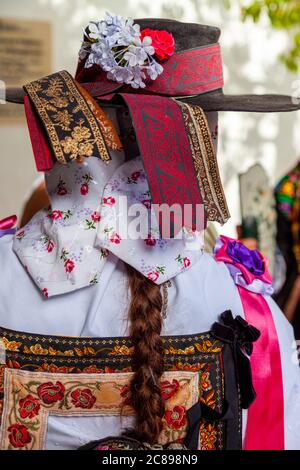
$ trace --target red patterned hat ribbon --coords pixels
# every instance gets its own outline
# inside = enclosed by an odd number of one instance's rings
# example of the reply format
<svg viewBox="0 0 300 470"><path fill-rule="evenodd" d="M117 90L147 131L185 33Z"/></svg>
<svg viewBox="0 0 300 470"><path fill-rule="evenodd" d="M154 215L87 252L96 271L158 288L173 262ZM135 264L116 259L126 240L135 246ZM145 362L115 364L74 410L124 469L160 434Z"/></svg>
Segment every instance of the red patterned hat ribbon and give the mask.
<svg viewBox="0 0 300 470"><path fill-rule="evenodd" d="M75 78L79 82L81 83L91 96L101 96L105 94L115 92L116 90L128 93L146 93L169 96L179 96L200 94L222 88L224 84L223 75L221 51L219 44L215 44L176 53L163 64L163 73L156 78L156 80L149 82L144 89L138 91L128 86L107 80L106 73L96 66L89 68L84 68L84 61L79 62Z"/></svg>

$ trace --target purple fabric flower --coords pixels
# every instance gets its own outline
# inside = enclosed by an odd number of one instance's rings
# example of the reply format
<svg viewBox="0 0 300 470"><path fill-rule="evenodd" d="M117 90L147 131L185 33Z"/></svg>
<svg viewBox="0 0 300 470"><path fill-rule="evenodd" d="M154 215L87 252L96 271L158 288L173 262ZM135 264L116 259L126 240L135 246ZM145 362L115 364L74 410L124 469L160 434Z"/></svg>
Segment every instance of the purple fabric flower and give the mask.
<svg viewBox="0 0 300 470"><path fill-rule="evenodd" d="M241 264L251 272L255 275L259 276L264 274L265 269L264 264L257 250L251 250L249 249L241 243L237 241L228 241L226 252L232 259L234 261Z"/></svg>

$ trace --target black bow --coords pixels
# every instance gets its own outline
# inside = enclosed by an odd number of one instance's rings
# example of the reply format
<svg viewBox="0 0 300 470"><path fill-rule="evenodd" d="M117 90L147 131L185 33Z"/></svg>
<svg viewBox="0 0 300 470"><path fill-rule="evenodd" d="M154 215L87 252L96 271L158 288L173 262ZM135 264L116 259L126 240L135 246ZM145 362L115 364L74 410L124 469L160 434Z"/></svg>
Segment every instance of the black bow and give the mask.
<svg viewBox="0 0 300 470"><path fill-rule="evenodd" d="M189 424L188 432L185 439L185 443L186 447L190 450L198 450L199 440L200 426L202 419L209 422L222 421L232 419L233 415L229 405L225 400L223 411L221 413L209 407L203 403L199 401L194 405L187 411L187 415Z"/></svg>
<svg viewBox="0 0 300 470"><path fill-rule="evenodd" d="M230 345L232 349L236 368L236 373L240 391L241 403L242 408L247 409L256 398L256 394L253 385L251 367L249 358L253 349L253 342L257 341L260 336L260 331L256 328L245 321L242 317L238 316L234 318L231 311L228 310L221 314L219 322L216 322L212 325L211 332L214 337Z"/></svg>

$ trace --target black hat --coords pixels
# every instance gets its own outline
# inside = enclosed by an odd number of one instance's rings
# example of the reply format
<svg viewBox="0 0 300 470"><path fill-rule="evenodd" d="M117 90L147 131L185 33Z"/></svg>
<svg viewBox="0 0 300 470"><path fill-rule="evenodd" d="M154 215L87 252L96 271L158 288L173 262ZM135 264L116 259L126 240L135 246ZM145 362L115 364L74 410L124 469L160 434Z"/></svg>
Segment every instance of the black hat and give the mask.
<svg viewBox="0 0 300 470"><path fill-rule="evenodd" d="M199 105L204 111L236 111L259 112L282 112L295 111L300 109L300 104L296 104L290 96L273 94L261 95L227 95L223 93L222 85L214 89L196 94L185 94L184 96L176 94L177 99L186 103ZM220 29L216 27L182 22L166 19L138 19L134 22L140 25L141 29L148 28L159 30L166 30L174 35L175 43L175 54L179 54L193 50L197 50L218 44L220 33ZM23 103L23 99L25 93L22 88L8 88L6 92L6 100L10 102L19 103ZM84 85L84 80L79 81ZM93 73L94 67L91 68Z"/></svg>

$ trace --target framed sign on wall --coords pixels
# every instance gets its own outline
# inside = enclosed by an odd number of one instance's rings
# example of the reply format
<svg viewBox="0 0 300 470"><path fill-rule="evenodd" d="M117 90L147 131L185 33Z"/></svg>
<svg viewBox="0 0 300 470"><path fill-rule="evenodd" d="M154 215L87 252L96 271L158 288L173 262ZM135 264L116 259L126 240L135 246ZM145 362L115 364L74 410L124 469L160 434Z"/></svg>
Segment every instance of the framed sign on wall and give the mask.
<svg viewBox="0 0 300 470"><path fill-rule="evenodd" d="M51 73L51 60L52 50L51 27L50 23L45 21L29 21L21 19L5 18L0 18L0 67L1 93L1 98L5 97L5 87L17 87ZM24 111L22 106L9 103L1 100L0 109L0 125L24 124Z"/></svg>

